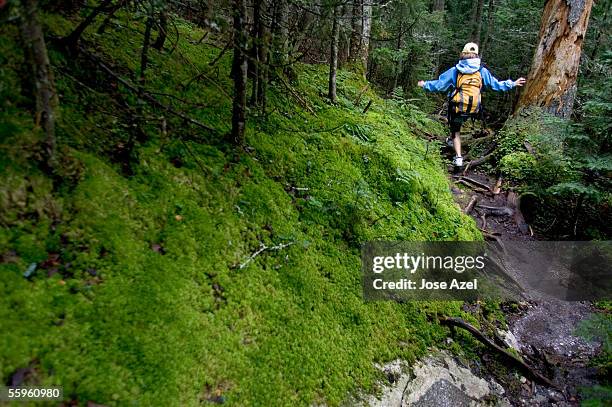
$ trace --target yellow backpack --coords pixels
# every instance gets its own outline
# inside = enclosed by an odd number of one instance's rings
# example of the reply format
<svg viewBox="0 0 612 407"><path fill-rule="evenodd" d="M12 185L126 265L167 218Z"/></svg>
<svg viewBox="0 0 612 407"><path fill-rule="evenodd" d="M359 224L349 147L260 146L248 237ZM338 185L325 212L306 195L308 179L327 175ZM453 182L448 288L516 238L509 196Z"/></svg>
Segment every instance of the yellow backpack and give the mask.
<svg viewBox="0 0 612 407"><path fill-rule="evenodd" d="M463 114L474 115L480 112L481 104L481 98L482 78L479 70L477 72L470 74L466 74L458 73L456 88L454 92L450 95L449 108L456 114Z"/></svg>

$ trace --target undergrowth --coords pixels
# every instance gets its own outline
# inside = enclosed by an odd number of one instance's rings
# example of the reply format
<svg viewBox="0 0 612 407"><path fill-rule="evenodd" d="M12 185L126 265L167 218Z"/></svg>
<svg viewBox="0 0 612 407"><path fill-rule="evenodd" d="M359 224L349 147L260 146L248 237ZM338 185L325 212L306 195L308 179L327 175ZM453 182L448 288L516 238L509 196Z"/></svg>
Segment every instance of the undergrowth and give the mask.
<svg viewBox="0 0 612 407"><path fill-rule="evenodd" d="M20 90L21 57L14 27L0 28L1 121L0 254L0 375L6 383L17 369L26 368L32 383L64 386L65 399L114 405L198 405L223 401L238 405L309 405L320 401L336 406L357 390L374 391L380 374L373 365L399 357L412 361L446 336L444 329L428 320L438 314L461 315L460 303L364 303L361 293L360 244L370 240L480 240L475 224L454 205L437 146L417 137L418 132L440 133L444 130L413 106L382 99L369 90L355 103L365 83L358 75L340 70L338 104L333 106L322 96L328 69L323 66L296 65L296 82L290 84L309 106L301 106L280 82L271 83L267 117L252 113L247 128L247 152L238 156L222 140L230 124L231 91L229 55L209 66L220 50L196 43L203 33L187 23L177 25L181 36L173 53L151 51L146 86L159 100L216 129L214 135L147 105L85 57L72 58L55 48L50 49L61 103L57 128L63 166L61 184L45 175L37 166L41 134L23 108L30 102ZM141 22L124 15L118 18L91 50L128 80L136 78ZM75 23L53 14L44 17L52 35L66 34ZM369 99L373 103L367 114L360 113Z"/></svg>

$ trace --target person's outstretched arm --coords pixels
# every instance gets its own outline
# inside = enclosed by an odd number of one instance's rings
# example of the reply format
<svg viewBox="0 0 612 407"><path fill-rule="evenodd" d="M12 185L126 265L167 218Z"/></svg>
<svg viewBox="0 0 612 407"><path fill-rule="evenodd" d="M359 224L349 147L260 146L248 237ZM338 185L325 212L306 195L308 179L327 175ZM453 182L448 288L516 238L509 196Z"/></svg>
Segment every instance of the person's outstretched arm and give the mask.
<svg viewBox="0 0 612 407"><path fill-rule="evenodd" d="M510 79L504 81L500 81L493 76L486 67L481 69L481 74L484 86L485 86L495 91L508 91L512 89L517 86L523 86L526 80L522 77L514 81Z"/></svg>
<svg viewBox="0 0 612 407"><path fill-rule="evenodd" d="M453 67L441 74L437 80L427 81L419 81L417 85L421 87L425 90L431 92L443 92L447 90L450 86L454 85L456 68Z"/></svg>

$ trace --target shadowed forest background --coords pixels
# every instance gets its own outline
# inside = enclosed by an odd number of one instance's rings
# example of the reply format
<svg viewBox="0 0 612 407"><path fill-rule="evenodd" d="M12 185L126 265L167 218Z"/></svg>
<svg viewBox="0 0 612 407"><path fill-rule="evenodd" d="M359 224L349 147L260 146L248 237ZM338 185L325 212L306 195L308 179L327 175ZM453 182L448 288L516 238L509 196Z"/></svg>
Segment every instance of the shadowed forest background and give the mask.
<svg viewBox="0 0 612 407"><path fill-rule="evenodd" d="M436 316L460 317L483 328L505 322L499 303L484 304L476 316L458 302L364 303L361 293L360 246L370 240L483 240L479 226L453 201L447 173L447 158L439 151L445 136L445 94L427 95L416 85L419 80L433 79L455 64L466 41L478 42L482 61L498 80L528 78L522 92L483 93L487 130L466 144L468 158L522 197L522 210L534 234L540 239L609 240L612 198L610 0L458 0L250 1L142 0L62 1L0 0L0 342L0 374L3 384L63 385L66 405L208 405L341 405L355 395L375 393L382 374L373 365L398 358L412 362L436 346L471 358L481 345L466 333L450 343ZM596 366L602 378L609 377L609 345Z"/></svg>

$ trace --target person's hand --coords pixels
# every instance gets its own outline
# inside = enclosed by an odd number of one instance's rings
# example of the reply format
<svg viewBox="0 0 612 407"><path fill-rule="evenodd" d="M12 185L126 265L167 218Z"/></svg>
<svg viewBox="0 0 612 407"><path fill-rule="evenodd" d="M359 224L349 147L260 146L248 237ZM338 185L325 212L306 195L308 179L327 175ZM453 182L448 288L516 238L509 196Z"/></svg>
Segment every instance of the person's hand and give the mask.
<svg viewBox="0 0 612 407"><path fill-rule="evenodd" d="M425 81L421 80L419 81L418 82L418 86L422 88L425 84Z"/></svg>
<svg viewBox="0 0 612 407"><path fill-rule="evenodd" d="M521 77L515 81L515 85L519 87L521 87L525 84L526 80L525 78Z"/></svg>

